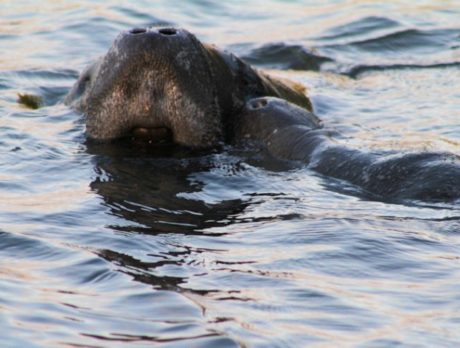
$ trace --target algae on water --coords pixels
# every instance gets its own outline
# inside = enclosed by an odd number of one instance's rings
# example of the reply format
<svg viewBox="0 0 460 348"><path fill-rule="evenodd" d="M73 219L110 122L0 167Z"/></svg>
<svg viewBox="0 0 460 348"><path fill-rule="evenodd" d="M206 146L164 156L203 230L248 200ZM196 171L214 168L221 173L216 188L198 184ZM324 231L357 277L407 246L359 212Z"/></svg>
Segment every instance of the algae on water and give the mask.
<svg viewBox="0 0 460 348"><path fill-rule="evenodd" d="M29 94L25 93L26 94L18 93L18 103L24 105L24 106L32 109L36 109L40 108L43 104L43 99L41 96Z"/></svg>

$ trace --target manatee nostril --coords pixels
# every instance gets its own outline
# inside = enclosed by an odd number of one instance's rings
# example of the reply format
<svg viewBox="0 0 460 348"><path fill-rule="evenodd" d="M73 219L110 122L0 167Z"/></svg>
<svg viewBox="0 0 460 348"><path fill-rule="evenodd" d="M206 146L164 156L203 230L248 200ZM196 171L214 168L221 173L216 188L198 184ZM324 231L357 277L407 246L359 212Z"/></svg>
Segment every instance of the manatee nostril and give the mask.
<svg viewBox="0 0 460 348"><path fill-rule="evenodd" d="M268 103L267 99L263 98L260 99L252 100L250 104L251 108L256 109L260 108L265 107Z"/></svg>
<svg viewBox="0 0 460 348"><path fill-rule="evenodd" d="M145 33L147 30L144 28L134 28L129 31L132 34L138 34Z"/></svg>
<svg viewBox="0 0 460 348"><path fill-rule="evenodd" d="M159 32L160 33L167 36L175 35L177 32L177 30L173 28L162 28L164 29L160 29Z"/></svg>

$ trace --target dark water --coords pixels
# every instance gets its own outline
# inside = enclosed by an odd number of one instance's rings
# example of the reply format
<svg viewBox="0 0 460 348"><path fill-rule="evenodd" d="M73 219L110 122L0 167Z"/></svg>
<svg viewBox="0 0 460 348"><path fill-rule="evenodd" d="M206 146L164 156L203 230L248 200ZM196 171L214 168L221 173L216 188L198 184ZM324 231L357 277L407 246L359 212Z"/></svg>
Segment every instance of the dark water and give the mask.
<svg viewBox="0 0 460 348"><path fill-rule="evenodd" d="M0 9L0 347L139 347L160 344L167 347L261 347L346 346L369 347L452 347L460 345L460 210L458 204L426 204L416 201L398 205L361 198L359 188L321 176L311 171L231 149L213 153L190 153L180 150L157 151L125 145L90 146L85 143L83 118L60 103L85 64L105 52L118 32L127 28L168 24L186 27L202 39L234 51L256 65L307 84L317 113L325 123L338 128L352 147L407 151L438 150L460 153L460 7L457 1L241 1L223 2L199 0L186 2L140 1L130 5L115 1L44 1L38 2L2 1ZM43 96L46 106L34 111L17 104L17 93L31 93Z"/></svg>

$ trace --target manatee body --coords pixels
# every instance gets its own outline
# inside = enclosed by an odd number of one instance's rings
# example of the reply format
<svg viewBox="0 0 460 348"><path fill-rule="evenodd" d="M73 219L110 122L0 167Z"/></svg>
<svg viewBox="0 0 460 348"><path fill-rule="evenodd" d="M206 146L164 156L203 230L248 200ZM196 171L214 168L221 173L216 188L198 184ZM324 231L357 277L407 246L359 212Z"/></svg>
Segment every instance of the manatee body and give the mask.
<svg viewBox="0 0 460 348"><path fill-rule="evenodd" d="M284 159L300 161L307 164L312 169L324 175L347 181L361 187L369 193L388 199L414 199L426 201L448 201L460 198L460 157L453 154L432 152L410 153L393 153L386 155L372 153L351 148L341 144L334 139L336 132L324 128L315 115L309 111L284 100L264 97L250 100L235 118L234 127L234 134L237 141L250 140L265 148L273 156Z"/></svg>
<svg viewBox="0 0 460 348"><path fill-rule="evenodd" d="M66 98L64 102L86 115L87 136L97 140L109 140L127 136L134 129L164 127L170 129L176 143L193 147L213 147L232 135L226 133L226 122L243 107L248 98L262 96L274 96L289 100L303 107L311 109L311 104L302 86L286 80L276 79L254 69L233 55L219 50L213 46L201 43L194 35L185 30L170 28L159 29L134 29L123 32L118 36L107 53L84 71Z"/></svg>

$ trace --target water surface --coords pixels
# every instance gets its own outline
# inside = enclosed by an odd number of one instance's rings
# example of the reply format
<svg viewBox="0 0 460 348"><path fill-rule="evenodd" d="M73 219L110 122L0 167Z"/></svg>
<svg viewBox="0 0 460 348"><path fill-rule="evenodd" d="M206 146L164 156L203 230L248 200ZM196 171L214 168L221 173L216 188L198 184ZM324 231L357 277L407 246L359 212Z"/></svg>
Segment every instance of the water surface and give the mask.
<svg viewBox="0 0 460 348"><path fill-rule="evenodd" d="M142 347L159 343L167 347L320 347L339 346L378 347L450 347L460 345L460 211L458 203L432 204L417 202L394 204L366 198L358 187L322 176L307 169L229 148L219 152L196 153L179 150L157 151L124 144L95 146L85 142L83 117L60 103L84 65L105 52L119 31L133 27L175 25L187 28L203 40L231 50L257 66L305 84L324 123L340 130L346 143L363 149L408 151L439 150L460 154L460 43L459 6L455 1L290 1L284 0L219 2L198 0L178 3L139 1L131 5L115 1L5 1L0 4L0 341L1 347ZM43 97L45 106L34 111L17 104L17 93L33 93Z"/></svg>

